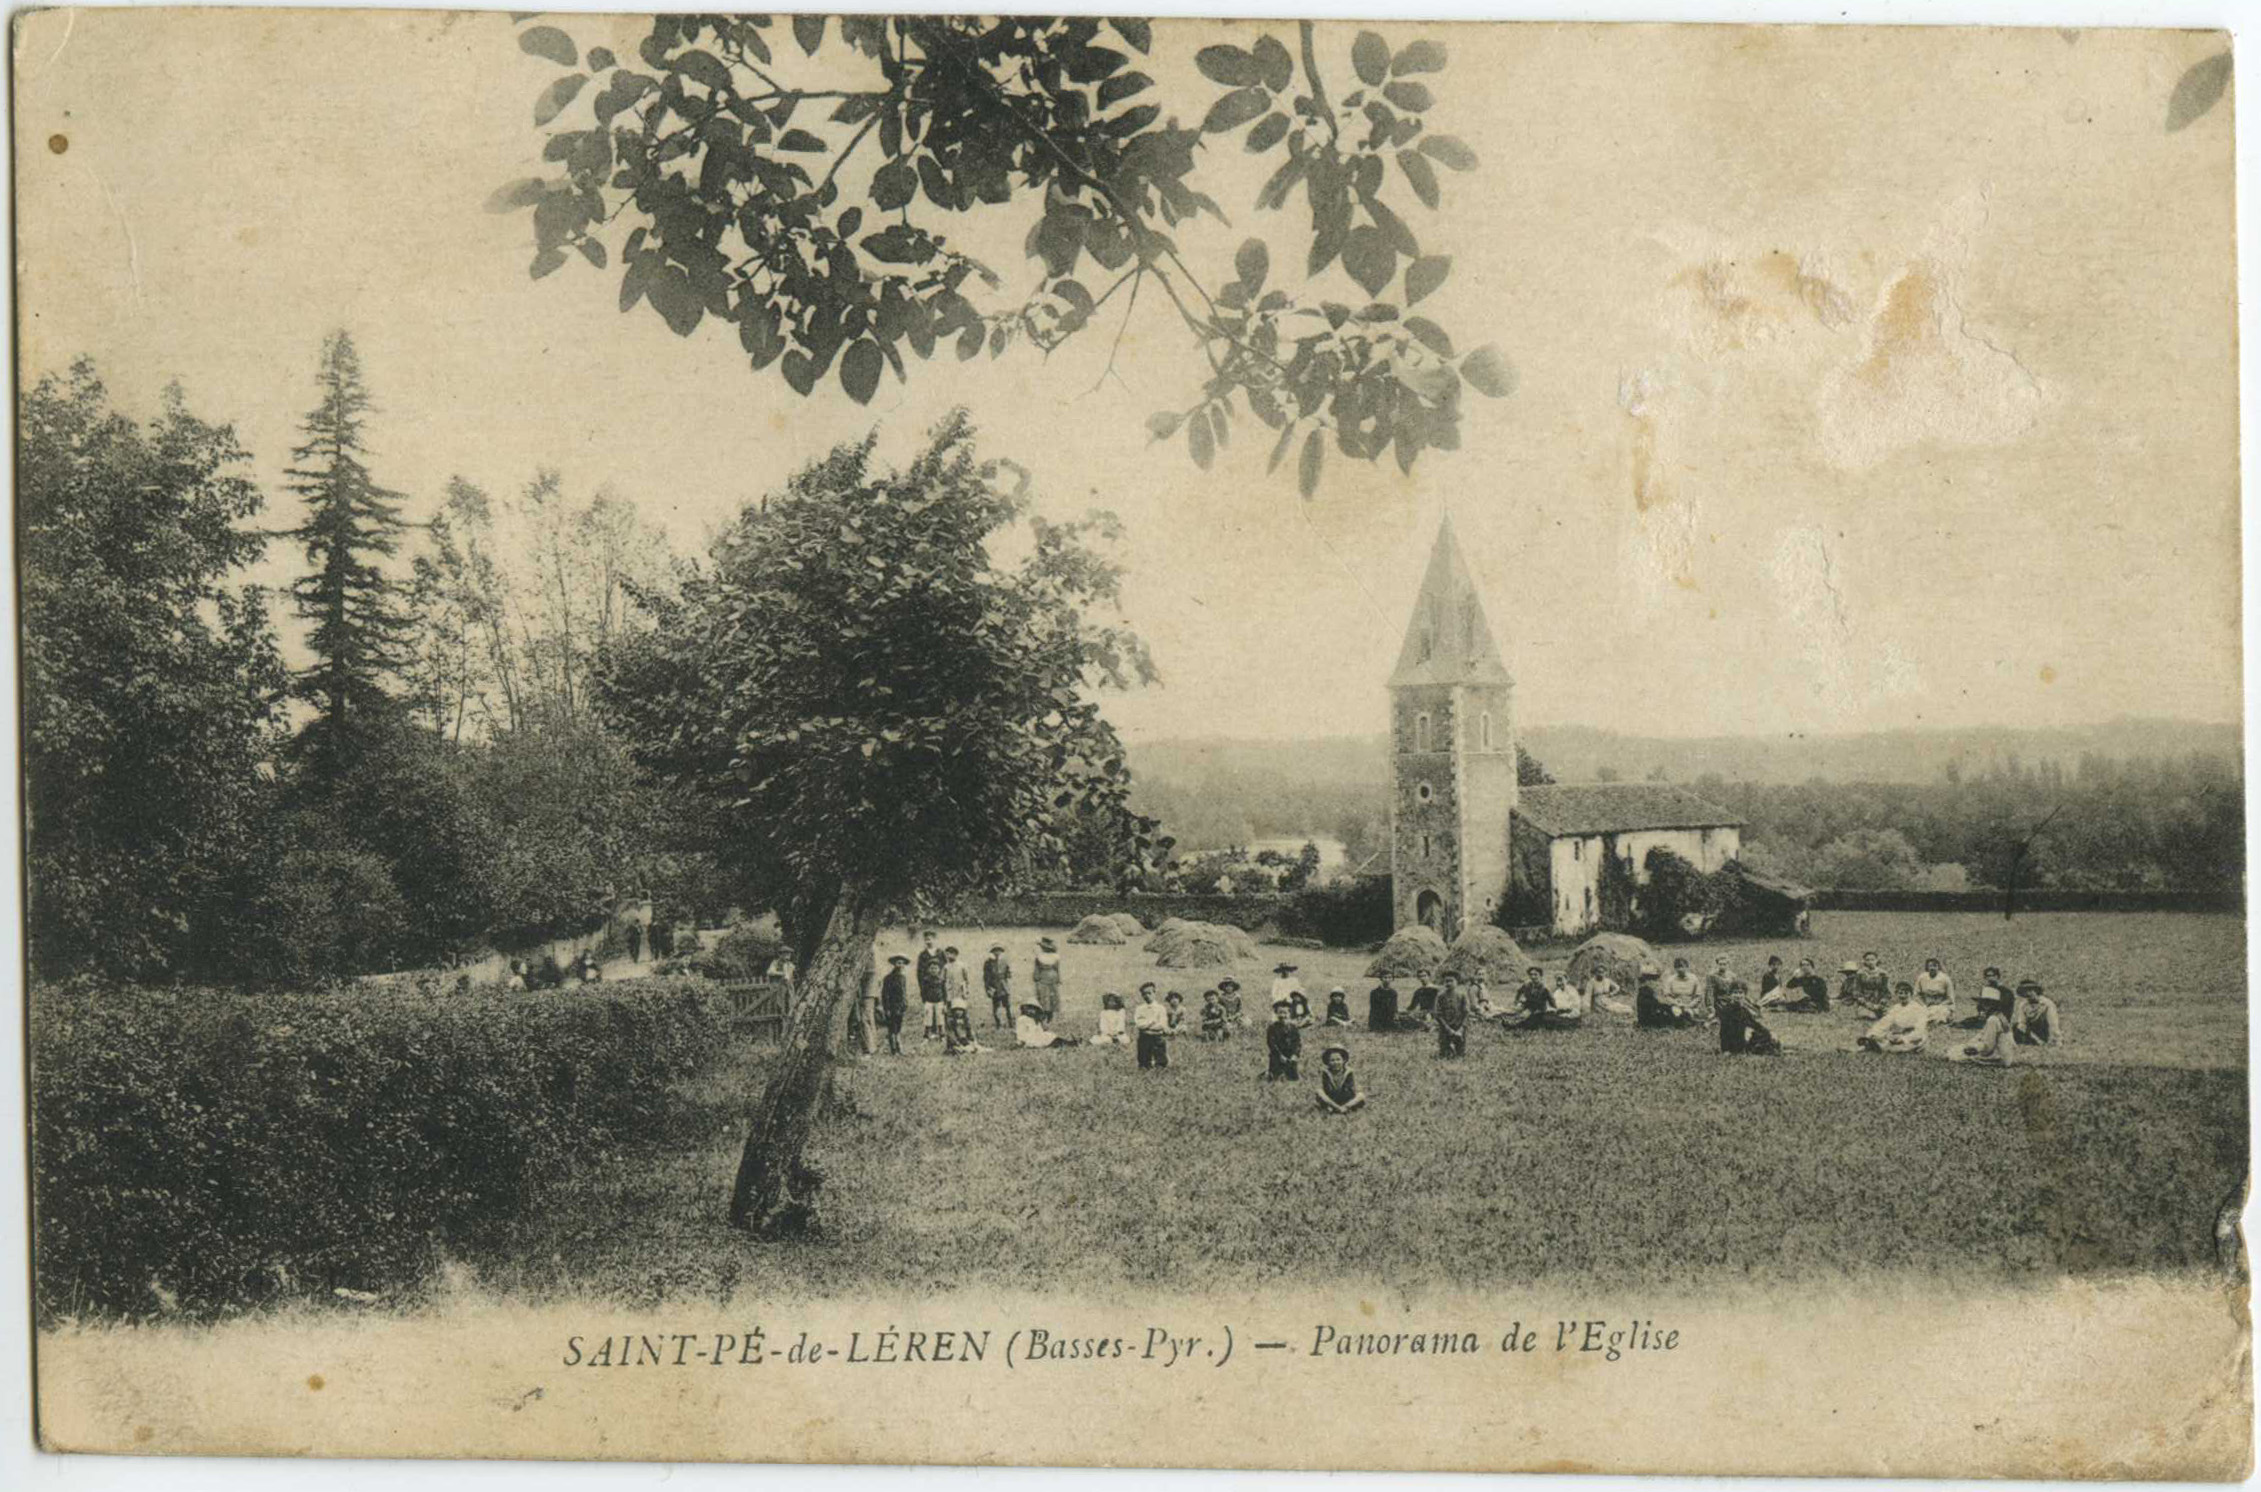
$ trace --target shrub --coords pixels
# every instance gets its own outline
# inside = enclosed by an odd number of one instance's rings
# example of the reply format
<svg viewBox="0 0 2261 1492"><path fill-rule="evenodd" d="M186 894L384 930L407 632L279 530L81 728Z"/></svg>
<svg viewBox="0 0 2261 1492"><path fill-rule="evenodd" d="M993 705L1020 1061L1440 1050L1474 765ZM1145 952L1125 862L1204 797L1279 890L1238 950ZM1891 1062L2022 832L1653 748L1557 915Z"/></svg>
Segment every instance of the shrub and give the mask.
<svg viewBox="0 0 2261 1492"><path fill-rule="evenodd" d="M1387 938L1392 932L1393 913L1390 881L1380 878L1367 878L1325 887L1306 889L1297 893L1282 910L1277 921L1281 931L1292 936L1314 938L1332 946L1364 946Z"/></svg>
<svg viewBox="0 0 2261 1492"><path fill-rule="evenodd" d="M697 981L631 981L569 996L478 991L463 997L399 987L320 994L262 994L84 984L38 990L31 1017L32 1146L38 1302L44 1320L89 1313L141 1316L166 1303L199 1315L338 1288L390 1291L415 1282L442 1255L488 1240L580 1161L632 1139L660 1136L675 1111L670 1085L724 1048L725 1016L713 987Z"/></svg>
<svg viewBox="0 0 2261 1492"><path fill-rule="evenodd" d="M719 938L712 949L700 951L686 966L710 979L723 982L758 979L766 975L771 963L786 952L781 942L751 926L740 926Z"/></svg>

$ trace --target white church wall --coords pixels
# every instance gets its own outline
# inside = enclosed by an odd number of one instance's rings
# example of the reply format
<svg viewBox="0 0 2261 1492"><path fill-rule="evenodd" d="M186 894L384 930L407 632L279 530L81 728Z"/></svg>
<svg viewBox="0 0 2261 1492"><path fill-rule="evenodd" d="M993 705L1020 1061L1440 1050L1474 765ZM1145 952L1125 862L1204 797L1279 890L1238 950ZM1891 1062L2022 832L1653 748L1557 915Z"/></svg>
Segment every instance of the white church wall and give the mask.
<svg viewBox="0 0 2261 1492"><path fill-rule="evenodd" d="M1597 925L1600 917L1602 862L1612 843L1638 885L1648 882L1646 863L1650 850L1660 847L1671 850L1704 872L1714 872L1740 853L1740 829L1725 826L1705 829L1681 828L1638 831L1607 837L1600 835L1566 836L1552 840L1550 863L1555 931L1565 934L1581 933Z"/></svg>

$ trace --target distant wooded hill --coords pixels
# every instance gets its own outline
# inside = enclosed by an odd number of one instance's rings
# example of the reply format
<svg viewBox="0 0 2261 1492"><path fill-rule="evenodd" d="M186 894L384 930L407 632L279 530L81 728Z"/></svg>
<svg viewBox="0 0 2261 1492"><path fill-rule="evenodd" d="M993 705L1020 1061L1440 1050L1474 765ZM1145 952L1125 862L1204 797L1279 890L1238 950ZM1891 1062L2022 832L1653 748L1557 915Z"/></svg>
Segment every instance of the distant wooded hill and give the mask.
<svg viewBox="0 0 2261 1492"><path fill-rule="evenodd" d="M1521 742L1559 780L1571 782L1609 779L1773 783L1938 783L1957 777L2076 770L2083 758L2177 761L2197 756L2228 760L2234 772L2243 768L2240 730L2233 724L2125 719L2087 727L2056 729L1901 730L1853 734L1675 738L1633 736L1575 726L1541 726L1524 731ZM1276 836L1328 832L1346 841L1354 860L1382 846L1387 835L1387 737L1378 733L1299 741L1170 738L1137 744L1130 751L1138 802L1187 848L1212 848Z"/></svg>

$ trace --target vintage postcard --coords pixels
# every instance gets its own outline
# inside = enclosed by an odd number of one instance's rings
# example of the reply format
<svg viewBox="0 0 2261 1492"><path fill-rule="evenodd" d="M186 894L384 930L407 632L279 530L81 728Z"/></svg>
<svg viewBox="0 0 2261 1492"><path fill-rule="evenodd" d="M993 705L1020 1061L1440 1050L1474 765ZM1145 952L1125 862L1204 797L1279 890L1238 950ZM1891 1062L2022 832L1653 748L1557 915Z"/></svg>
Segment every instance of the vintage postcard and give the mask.
<svg viewBox="0 0 2261 1492"><path fill-rule="evenodd" d="M2251 1466L2245 847L2232 64L2226 35L2192 31L55 8L14 18L16 435L38 1436L55 1452L2235 1480Z"/></svg>

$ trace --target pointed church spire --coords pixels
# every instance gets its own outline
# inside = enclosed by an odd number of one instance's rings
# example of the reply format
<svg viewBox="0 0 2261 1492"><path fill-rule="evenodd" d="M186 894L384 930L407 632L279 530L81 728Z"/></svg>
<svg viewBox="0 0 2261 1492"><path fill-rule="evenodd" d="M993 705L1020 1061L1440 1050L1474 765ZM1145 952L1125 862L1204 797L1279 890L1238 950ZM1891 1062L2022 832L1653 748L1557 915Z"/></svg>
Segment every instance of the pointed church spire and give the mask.
<svg viewBox="0 0 2261 1492"><path fill-rule="evenodd" d="M1397 663L1388 681L1391 688L1420 685L1499 684L1511 681L1459 545L1448 513L1442 520Z"/></svg>

